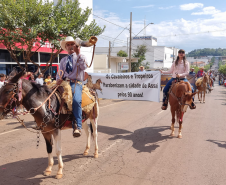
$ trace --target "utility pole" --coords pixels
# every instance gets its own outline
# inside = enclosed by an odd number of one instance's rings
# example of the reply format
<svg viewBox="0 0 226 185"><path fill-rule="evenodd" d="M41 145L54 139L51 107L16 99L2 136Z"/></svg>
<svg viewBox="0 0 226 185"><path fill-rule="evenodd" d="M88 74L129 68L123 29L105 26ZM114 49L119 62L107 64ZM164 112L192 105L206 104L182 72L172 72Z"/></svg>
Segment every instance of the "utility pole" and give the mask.
<svg viewBox="0 0 226 185"><path fill-rule="evenodd" d="M110 62L111 52L111 42L109 40L109 47L108 60L108 69L111 70L111 65L110 64L111 60Z"/></svg>
<svg viewBox="0 0 226 185"><path fill-rule="evenodd" d="M131 72L131 51L132 47L131 49L132 41L132 12L130 12L130 39L129 52L129 72Z"/></svg>

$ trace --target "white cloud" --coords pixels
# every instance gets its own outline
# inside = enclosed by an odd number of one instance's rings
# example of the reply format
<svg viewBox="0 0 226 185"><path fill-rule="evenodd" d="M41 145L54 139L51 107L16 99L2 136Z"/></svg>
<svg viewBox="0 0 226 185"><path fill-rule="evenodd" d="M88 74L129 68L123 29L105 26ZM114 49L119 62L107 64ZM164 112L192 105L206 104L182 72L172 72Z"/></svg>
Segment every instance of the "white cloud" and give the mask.
<svg viewBox="0 0 226 185"><path fill-rule="evenodd" d="M159 7L160 10L166 10L176 7L174 6L170 6L166 7Z"/></svg>
<svg viewBox="0 0 226 185"><path fill-rule="evenodd" d="M190 4L186 4L180 5L180 9L183 10L192 10L196 8L203 8L204 5L201 3L188 3Z"/></svg>
<svg viewBox="0 0 226 185"><path fill-rule="evenodd" d="M171 6L167 7L159 7L159 9L166 10L167 9L171 9L175 7L176 6Z"/></svg>
<svg viewBox="0 0 226 185"><path fill-rule="evenodd" d="M192 15L211 15L216 14L221 12L221 11L216 9L215 7L211 6L207 7L203 8L204 9L200 12L193 12Z"/></svg>
<svg viewBox="0 0 226 185"><path fill-rule="evenodd" d="M174 46L178 48L182 48L186 50L186 52L194 49L205 48L218 48L220 47L225 48L226 36L226 31L212 32L211 31L222 30L226 30L226 23L225 19L226 15L226 11L211 15L213 17L206 19L197 19L192 21L184 19L178 19L170 21L165 22L163 21L157 24L147 26L146 31L146 35L151 35L157 37L159 46ZM102 34L109 37L98 37L97 47L103 46L108 47L109 43L109 40L112 41L121 33L123 29L100 19L94 16L98 25L102 27L106 24L106 31ZM107 20L123 27L129 27L129 19L124 20L120 18L117 14L107 11L99 10L95 10L93 13ZM127 46L127 37L129 37L129 30L124 30L122 34L116 39L120 39L115 42L114 46ZM140 32L144 28L143 21L133 21L132 31L135 35ZM147 23L151 22L148 19L146 22ZM143 35L143 30L142 32L138 35ZM201 33L202 32L209 32L210 33ZM200 32L201 34L195 34Z"/></svg>
<svg viewBox="0 0 226 185"><path fill-rule="evenodd" d="M144 6L136 6L131 8L147 8L155 6L153 5L146 5Z"/></svg>

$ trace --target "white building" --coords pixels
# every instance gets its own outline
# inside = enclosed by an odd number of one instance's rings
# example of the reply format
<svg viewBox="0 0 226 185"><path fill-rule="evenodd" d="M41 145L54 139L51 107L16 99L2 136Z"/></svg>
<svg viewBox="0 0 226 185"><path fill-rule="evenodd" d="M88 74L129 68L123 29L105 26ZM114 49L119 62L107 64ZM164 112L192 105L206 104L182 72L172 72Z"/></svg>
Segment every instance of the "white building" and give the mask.
<svg viewBox="0 0 226 185"><path fill-rule="evenodd" d="M151 69L166 68L170 68L174 59L176 59L178 52L179 49L171 47L159 46L157 46L157 38L155 38L151 36L140 36L138 37L133 37L132 44L132 52L133 54L136 50L137 46L142 45L146 45L147 49L147 51L145 55L146 61L145 59L142 63L150 62L149 63L149 68ZM129 53L127 45L122 47L112 47L111 50L111 56L117 56L117 53L121 50L125 51L127 54ZM97 47L95 53L96 55L103 54L108 54L109 52L109 47Z"/></svg>

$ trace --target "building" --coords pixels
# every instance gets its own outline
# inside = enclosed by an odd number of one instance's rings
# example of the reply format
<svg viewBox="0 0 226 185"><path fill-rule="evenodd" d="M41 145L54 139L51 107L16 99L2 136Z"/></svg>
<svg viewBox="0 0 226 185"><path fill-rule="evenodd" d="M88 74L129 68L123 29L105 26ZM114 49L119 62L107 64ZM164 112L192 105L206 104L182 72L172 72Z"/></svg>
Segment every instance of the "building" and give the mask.
<svg viewBox="0 0 226 185"><path fill-rule="evenodd" d="M202 57L198 58L192 57L187 57L186 59L189 61L190 65L194 65L199 67L203 67L209 63L209 61L210 61L208 57Z"/></svg>
<svg viewBox="0 0 226 185"><path fill-rule="evenodd" d="M13 60L3 44L0 44L0 73L3 73L7 75L13 70L13 68L18 66L16 62ZM44 68L49 60L51 55L52 50L50 48L50 43L46 42L38 51L38 52L33 55L32 60ZM67 53L63 51L53 62L53 63L52 67L45 73L50 73L53 77L56 76L56 75L60 61L63 57L67 55ZM93 52L93 47L87 47L89 48L82 47L81 49L81 53L85 55L87 58L88 65L91 61ZM80 7L84 9L87 7L93 9L93 0L79 0L80 4ZM36 71L37 67L30 63L29 63L28 67L30 71ZM19 56L19 62L23 65L25 64L22 56ZM93 15L91 14L87 22L88 23L90 23L93 19ZM93 72L93 66L90 66L92 67L87 69L87 72ZM55 4L58 0L52 0Z"/></svg>
<svg viewBox="0 0 226 185"><path fill-rule="evenodd" d="M132 52L133 54L136 50L137 46L142 45L146 45L147 49L147 51L145 55L146 60L143 61L143 63L149 63L149 68L152 69L166 68L170 68L174 59L177 57L179 49L171 47L161 46L157 46L157 38L150 36L139 36L137 37L133 37L132 44ZM129 53L129 49L126 45L121 47L112 47L111 50L111 56L117 56L117 53L121 50L125 51L128 55ZM103 54L108 55L109 51L109 47L97 47L95 53L96 54Z"/></svg>
<svg viewBox="0 0 226 185"><path fill-rule="evenodd" d="M94 57L94 73L119 73L128 72L129 68L129 58L127 57L123 57L111 56L110 59L110 66L109 64L108 55L104 54L95 54ZM138 59L140 58L133 58L132 57L131 62L138 62Z"/></svg>

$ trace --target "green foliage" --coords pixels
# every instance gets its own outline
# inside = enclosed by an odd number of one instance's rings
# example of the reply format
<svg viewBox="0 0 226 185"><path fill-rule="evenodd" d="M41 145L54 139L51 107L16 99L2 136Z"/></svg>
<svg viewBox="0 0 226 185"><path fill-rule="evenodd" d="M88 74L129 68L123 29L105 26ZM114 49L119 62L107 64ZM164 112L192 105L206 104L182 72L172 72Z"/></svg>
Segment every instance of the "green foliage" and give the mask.
<svg viewBox="0 0 226 185"><path fill-rule="evenodd" d="M226 56L226 49L220 49L222 48L214 49L209 48L205 48L203 49L196 49L192 51L187 54L187 57L193 57L208 56Z"/></svg>
<svg viewBox="0 0 226 185"><path fill-rule="evenodd" d="M128 55L125 51L121 50L117 53L117 56L122 57L127 57Z"/></svg>
<svg viewBox="0 0 226 185"><path fill-rule="evenodd" d="M147 63L142 63L142 66L144 66L144 69L149 69L150 68L149 65L150 67L150 62L145 62Z"/></svg>
<svg viewBox="0 0 226 185"><path fill-rule="evenodd" d="M221 65L219 68L219 70L218 70L221 74L226 75L226 63L225 65Z"/></svg>
<svg viewBox="0 0 226 185"><path fill-rule="evenodd" d="M144 45L139 45L141 46L137 46L137 48L134 54L133 53L133 57L138 58L139 58L137 63L131 63L131 70L132 72L136 72L139 71L139 67L141 66L142 62L142 61L146 60L145 55L145 54L147 51L147 47Z"/></svg>
<svg viewBox="0 0 226 185"><path fill-rule="evenodd" d="M191 66L190 67L190 68L194 68L194 72L197 74L199 70L199 67L194 65L193 65Z"/></svg>
<svg viewBox="0 0 226 185"><path fill-rule="evenodd" d="M78 0L73 1L69 0L64 1L59 0L56 6L53 6L53 3L48 0L1 0L0 5L0 43L4 44L12 57L22 69L17 59L16 50L22 53L26 68L29 61L36 65L30 58L37 50L35 51L34 42L38 50L47 40L52 44L52 55L50 60L47 65L51 66L53 61L62 50L59 44L66 36L72 36L75 38L79 37L80 39L85 40L92 36L100 35L105 30L101 28L93 21L88 25L85 25L92 10L88 8L82 10L79 6Z"/></svg>
<svg viewBox="0 0 226 185"><path fill-rule="evenodd" d="M208 64L204 66L204 71L206 71L206 72L210 69L211 65L209 64Z"/></svg>

